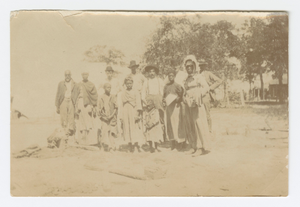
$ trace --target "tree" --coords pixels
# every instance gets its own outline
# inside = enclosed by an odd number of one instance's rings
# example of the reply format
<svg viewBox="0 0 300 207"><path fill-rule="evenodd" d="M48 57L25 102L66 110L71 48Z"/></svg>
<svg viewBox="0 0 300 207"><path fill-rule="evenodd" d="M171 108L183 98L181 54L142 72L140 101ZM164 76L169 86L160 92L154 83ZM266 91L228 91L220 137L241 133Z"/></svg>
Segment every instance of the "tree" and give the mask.
<svg viewBox="0 0 300 207"><path fill-rule="evenodd" d="M89 62L100 62L105 63L109 65L111 64L114 65L118 64L121 65L125 65L124 61L123 63L124 54L120 51L112 47L108 47L105 45L97 45L92 47L84 53L85 59L83 59Z"/></svg>
<svg viewBox="0 0 300 207"><path fill-rule="evenodd" d="M180 65L182 60L185 55L189 54L190 47L188 41L191 30L191 21L185 17L168 17L164 16L160 18L160 27L158 28L150 39L147 45L147 49L144 55L145 62L149 64L156 64L159 68L161 74L165 74L168 68Z"/></svg>
<svg viewBox="0 0 300 207"><path fill-rule="evenodd" d="M267 52L267 50L268 46L266 41L268 37L267 38L266 31L266 21L260 18L251 18L250 21L250 25L248 25L248 21L245 21L244 26L245 33L244 40L246 43L245 47L247 51L245 55L246 59L247 67L250 71L245 71L249 79L254 74L259 75L261 84L261 88L260 97L262 99L264 99L264 88L263 73L267 72L266 71L268 50Z"/></svg>
<svg viewBox="0 0 300 207"><path fill-rule="evenodd" d="M224 83L224 90L225 98L227 105L231 104L229 102L228 88L227 84L228 80L238 79L238 69L236 65L230 61L230 58L235 57L240 57L240 40L237 35L233 34L235 28L230 22L226 21L220 21L212 26L214 41L211 47L212 47L211 52L212 70L221 77L223 77Z"/></svg>
<svg viewBox="0 0 300 207"><path fill-rule="evenodd" d="M284 100L283 99L282 82L282 78L284 73L288 73L288 25L289 27L288 20L288 15L285 13L281 14L268 16L269 23L267 27L266 33L267 37L266 43L268 44L268 60L271 64L270 65L270 70L274 72L274 78L277 78L279 82L279 100L281 104Z"/></svg>

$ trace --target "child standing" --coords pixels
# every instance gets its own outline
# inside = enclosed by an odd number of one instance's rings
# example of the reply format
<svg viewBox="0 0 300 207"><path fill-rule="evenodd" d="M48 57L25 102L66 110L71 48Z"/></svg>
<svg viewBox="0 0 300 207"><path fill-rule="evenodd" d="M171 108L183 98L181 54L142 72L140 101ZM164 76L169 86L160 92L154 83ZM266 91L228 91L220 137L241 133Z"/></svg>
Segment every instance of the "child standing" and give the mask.
<svg viewBox="0 0 300 207"><path fill-rule="evenodd" d="M141 102L140 93L132 88L133 84L133 80L130 76L125 79L124 83L126 87L126 89L121 92L121 100L120 115L121 115L120 119L123 126L123 135L125 140L128 144L129 146L130 152L135 152L136 147L138 152L140 152L141 145L145 143L144 136L143 136L141 123L142 109Z"/></svg>
<svg viewBox="0 0 300 207"><path fill-rule="evenodd" d="M163 132L162 128L160 124L160 118L158 109L155 108L154 102L152 99L148 99L147 102L147 110L145 116L145 123L146 129L145 136L146 134L146 139L149 143L150 147L150 152L153 153L156 151L159 152L161 151L158 149L158 144L163 141ZM153 146L154 143L154 148Z"/></svg>
<svg viewBox="0 0 300 207"><path fill-rule="evenodd" d="M105 83L104 86L105 93L99 98L98 105L98 114L100 118L101 122L101 125L100 130L101 128L100 147L104 149L104 145L108 145L108 151L116 150L115 149L115 144L114 140L117 136L117 109L118 111L117 105L116 96L110 94L111 88L111 84L109 83Z"/></svg>

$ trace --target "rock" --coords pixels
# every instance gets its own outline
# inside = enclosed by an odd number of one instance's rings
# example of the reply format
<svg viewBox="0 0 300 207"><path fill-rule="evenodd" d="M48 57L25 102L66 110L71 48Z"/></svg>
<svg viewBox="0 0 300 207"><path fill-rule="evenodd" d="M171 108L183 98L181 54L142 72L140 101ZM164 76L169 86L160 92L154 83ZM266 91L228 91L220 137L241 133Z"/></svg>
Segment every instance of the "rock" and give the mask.
<svg viewBox="0 0 300 207"><path fill-rule="evenodd" d="M48 146L48 148L62 148L66 146L66 144L67 136L66 136L63 128L56 128L52 134L47 138Z"/></svg>
<svg viewBox="0 0 300 207"><path fill-rule="evenodd" d="M29 157L34 154L41 150L41 148L37 145L33 145L35 146L31 146L27 148L16 153L13 153L13 157L16 158Z"/></svg>

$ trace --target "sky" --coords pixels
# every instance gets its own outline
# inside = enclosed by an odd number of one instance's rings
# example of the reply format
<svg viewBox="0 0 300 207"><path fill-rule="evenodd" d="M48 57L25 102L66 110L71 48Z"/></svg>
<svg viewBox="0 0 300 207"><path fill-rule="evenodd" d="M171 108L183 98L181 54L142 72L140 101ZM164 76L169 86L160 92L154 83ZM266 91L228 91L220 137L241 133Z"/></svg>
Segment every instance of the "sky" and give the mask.
<svg viewBox="0 0 300 207"><path fill-rule="evenodd" d="M97 87L104 78L104 72L106 65L99 63L91 63L84 61L84 52L96 45L106 45L122 51L125 55L124 61L129 64L130 60L135 60L139 62L142 54L144 53L147 40L159 25L159 18L163 15L183 15L183 13L167 13L163 12L157 13L135 12L78 12L74 11L70 12L46 11L24 11L11 14L11 94L14 98L13 108L17 109L29 117L46 117L55 116L55 97L58 83L64 79L64 70L71 70L73 79L78 83L81 79L81 72L86 71L90 72L90 79ZM233 23L236 27L240 27L243 22L251 16L264 17L267 13L249 13L245 12L233 13L221 13L201 12L201 22L213 24L221 20L226 20ZM116 67L122 73L129 73L127 68ZM191 16L196 14L195 12L185 13Z"/></svg>

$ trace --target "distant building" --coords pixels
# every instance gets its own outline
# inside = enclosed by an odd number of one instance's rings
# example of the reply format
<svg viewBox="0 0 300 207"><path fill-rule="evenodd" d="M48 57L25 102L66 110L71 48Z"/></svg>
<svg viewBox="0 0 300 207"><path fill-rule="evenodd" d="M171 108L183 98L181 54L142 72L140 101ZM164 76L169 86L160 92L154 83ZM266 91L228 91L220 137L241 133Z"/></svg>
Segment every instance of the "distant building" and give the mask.
<svg viewBox="0 0 300 207"><path fill-rule="evenodd" d="M272 77L272 74L267 74L263 77L264 79L264 91L263 96L264 100L279 100L279 90L280 92L279 80L277 79L269 78ZM252 96L253 100L261 101L260 95L261 87L259 78L257 78L255 82L254 86L252 90ZM283 77L281 89L282 89L284 101L285 100L288 98L288 87L287 74L284 74Z"/></svg>
<svg viewBox="0 0 300 207"><path fill-rule="evenodd" d="M270 99L279 99L279 92L280 90L281 89L284 100L286 100L288 97L288 80L287 74L284 74L282 80L282 84L280 89L279 81L278 79L273 79L275 80L270 81L269 86L269 91L268 91Z"/></svg>

